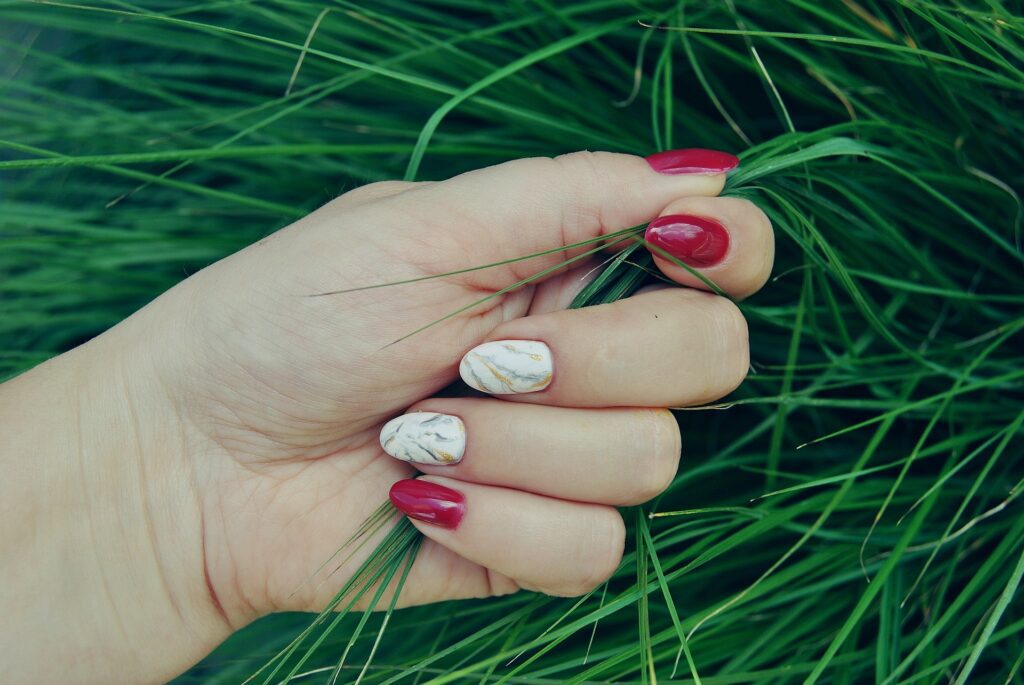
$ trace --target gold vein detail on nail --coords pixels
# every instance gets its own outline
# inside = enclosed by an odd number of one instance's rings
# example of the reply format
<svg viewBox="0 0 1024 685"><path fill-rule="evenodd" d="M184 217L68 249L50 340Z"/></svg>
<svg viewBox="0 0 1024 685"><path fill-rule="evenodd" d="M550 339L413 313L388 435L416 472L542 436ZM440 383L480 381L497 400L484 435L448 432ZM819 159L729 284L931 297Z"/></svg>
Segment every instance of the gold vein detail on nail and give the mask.
<svg viewBox="0 0 1024 685"><path fill-rule="evenodd" d="M467 352L460 364L460 376L470 387L491 394L517 394L541 391L550 385L553 375L553 361L550 348L544 342L527 340L503 340L484 343Z"/></svg>
<svg viewBox="0 0 1024 685"><path fill-rule="evenodd" d="M432 412L413 412L398 417L386 423L380 432L380 443L383 450L392 457L407 462L434 465L445 465L458 463L464 456L466 437L465 427L462 420L456 416Z"/></svg>

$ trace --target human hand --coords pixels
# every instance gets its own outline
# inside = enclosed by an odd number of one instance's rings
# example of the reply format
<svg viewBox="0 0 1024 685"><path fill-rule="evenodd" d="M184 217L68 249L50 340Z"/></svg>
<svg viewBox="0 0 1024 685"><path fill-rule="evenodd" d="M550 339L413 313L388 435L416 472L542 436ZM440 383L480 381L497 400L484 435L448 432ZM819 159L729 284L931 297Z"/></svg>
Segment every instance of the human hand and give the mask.
<svg viewBox="0 0 1024 685"><path fill-rule="evenodd" d="M350 192L282 231L194 275L72 357L85 366L116 358L113 377L125 379L111 424L132 426L133 443L106 463L118 483L140 481L141 487L118 493L142 521L121 522L148 546L141 556L105 560L123 568L102 579L159 575L166 596L160 599L190 631L188 645L171 652L158 676L169 676L258 615L281 610L319 610L362 559L352 559L326 583L305 581L389 495L427 537L400 598L406 604L507 593L522 587L567 596L588 591L613 573L622 555L624 526L615 506L644 502L669 485L681 454L678 426L664 407L703 403L723 396L740 384L748 368L746 326L731 301L702 291L704 283L656 252L654 261L668 277L688 288L652 290L613 304L570 311L565 309L598 261L588 257L567 270L444 318L588 248L556 249L660 218L648 229L647 240L689 263L733 297L749 296L767 280L773 257L773 236L766 216L747 201L716 197L733 163L727 155L693 151L643 158L607 153L578 153L558 158L518 160L436 183L380 183ZM466 354L466 381L503 394L495 398L432 398L455 379ZM352 291L362 286L434 276L548 250L556 251L525 261L403 285ZM443 431L417 428L428 414L388 424L384 439L390 452L421 464L388 457L378 439L386 423L406 410L442 414ZM132 638L142 641L152 633L115 597L110 600ZM94 464L79 464L85 487L112 477ZM516 341L507 346L476 347L490 341Z"/></svg>

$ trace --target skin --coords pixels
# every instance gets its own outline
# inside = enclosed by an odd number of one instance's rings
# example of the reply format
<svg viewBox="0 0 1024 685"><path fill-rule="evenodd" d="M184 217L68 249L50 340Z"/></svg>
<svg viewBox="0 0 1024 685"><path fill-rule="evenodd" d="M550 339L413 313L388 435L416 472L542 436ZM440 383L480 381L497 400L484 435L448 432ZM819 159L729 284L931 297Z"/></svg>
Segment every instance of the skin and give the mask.
<svg viewBox="0 0 1024 685"><path fill-rule="evenodd" d="M690 288L655 289L618 303L576 311L563 310L598 262L584 261L554 277L499 297L393 345L410 331L578 253L579 249L421 283L318 297L314 294L447 272L559 247L685 210L723 222L733 242L724 261L704 271L734 297L748 296L766 282L772 264L772 233L765 215L746 201L718 197L724 175L661 176L637 156L579 152L554 159L522 159L436 183L381 183L350 192L298 222L187 279L107 333L0 386L0 466L2 611L0 682L154 682L169 679L204 656L233 631L270 611L318 610L363 559L354 558L325 584L309 577L382 501L395 481L417 475L412 466L384 455L376 438L383 423L411 407L459 414L471 439L461 465L424 468L425 477L461 491L466 499L466 516L455 531L417 522L427 539L401 598L403 605L502 594L525 588L564 596L587 592L613 573L622 555L624 526L614 506L642 502L666 488L676 471L681 450L678 427L664 407L715 400L739 385L749 366L745 323L733 303L709 293L686 271L658 259L665 274ZM460 356L481 341L505 338L543 340L553 349L556 378L544 392L491 398L430 398L456 379Z"/></svg>

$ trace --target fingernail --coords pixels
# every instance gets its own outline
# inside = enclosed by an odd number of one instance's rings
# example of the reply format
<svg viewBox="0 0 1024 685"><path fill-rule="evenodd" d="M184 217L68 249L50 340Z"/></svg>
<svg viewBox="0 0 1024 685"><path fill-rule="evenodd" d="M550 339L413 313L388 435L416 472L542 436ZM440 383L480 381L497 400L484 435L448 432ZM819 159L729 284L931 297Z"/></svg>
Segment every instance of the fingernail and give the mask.
<svg viewBox="0 0 1024 685"><path fill-rule="evenodd" d="M645 241L660 248L688 265L696 267L707 267L719 263L727 253L729 245L729 234L722 224L712 219L689 215L666 215L658 218L651 222L645 232Z"/></svg>
<svg viewBox="0 0 1024 685"><path fill-rule="evenodd" d="M442 465L458 463L463 458L466 441L465 423L458 417L434 412L412 412L398 417L386 423L380 433L380 443L383 450L391 456L399 460L421 464Z"/></svg>
<svg viewBox="0 0 1024 685"><path fill-rule="evenodd" d="M553 364L551 350L544 342L527 340L501 340L481 344L466 353L460 364L460 375L468 385L480 391L492 394L517 394L541 391L550 385L553 375Z"/></svg>
<svg viewBox="0 0 1024 685"><path fill-rule="evenodd" d="M674 175L688 174L709 175L725 173L739 166L739 159L734 155L720 151L698 148L689 148L660 152L646 157L647 161L654 170L661 174Z"/></svg>
<svg viewBox="0 0 1024 685"><path fill-rule="evenodd" d="M413 519L430 523L449 529L456 529L465 514L465 498L460 492L432 482L416 479L408 479L394 482L389 494L390 500L398 510Z"/></svg>

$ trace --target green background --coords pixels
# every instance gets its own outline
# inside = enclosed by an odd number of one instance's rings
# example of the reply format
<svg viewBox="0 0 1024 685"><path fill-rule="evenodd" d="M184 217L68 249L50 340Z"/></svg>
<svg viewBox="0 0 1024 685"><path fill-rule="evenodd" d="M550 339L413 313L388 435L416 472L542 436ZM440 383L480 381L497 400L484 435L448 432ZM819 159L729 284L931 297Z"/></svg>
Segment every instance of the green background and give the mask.
<svg viewBox="0 0 1024 685"><path fill-rule="evenodd" d="M7 377L100 333L175 282L355 186L386 178L432 179L516 157L598 148L644 154L673 147L710 147L743 153L726 193L751 198L770 213L780 248L772 282L742 307L751 325L752 372L744 386L717 408L678 412L686 446L679 476L664 497L626 514L632 532L623 566L608 586L579 601L530 595L402 610L392 615L367 668L383 617L347 617L298 670L323 683L354 635L339 681L386 682L702 682L707 683L1022 682L1024 612L1017 587L1024 572L1024 521L1021 517L1024 289L1020 229L1024 120L1024 22L1019 2L834 1L616 2L439 0L371 3L220 0L209 2L112 2L86 6L0 2L0 375ZM241 682L285 646L313 617L271 616L242 631L180 682ZM618 263L593 301L612 299L635 287L638 266Z"/></svg>

